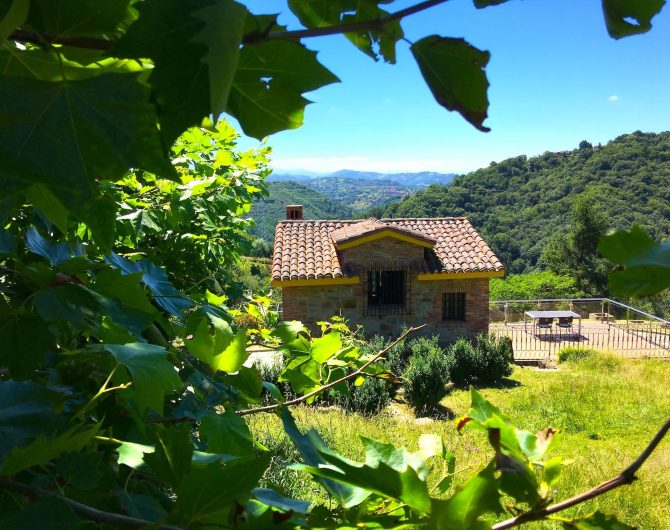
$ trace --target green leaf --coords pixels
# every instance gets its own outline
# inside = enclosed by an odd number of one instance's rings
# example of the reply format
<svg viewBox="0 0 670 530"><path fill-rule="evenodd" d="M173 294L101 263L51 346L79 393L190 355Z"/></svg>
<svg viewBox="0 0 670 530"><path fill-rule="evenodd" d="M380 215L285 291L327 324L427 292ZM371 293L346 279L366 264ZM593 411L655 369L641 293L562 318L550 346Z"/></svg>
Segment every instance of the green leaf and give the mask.
<svg viewBox="0 0 670 530"><path fill-rule="evenodd" d="M71 283L48 288L37 293L33 299L33 304L44 321L53 322L65 321L70 323L78 330L92 327L101 316L102 306L99 299L89 290L83 286Z"/></svg>
<svg viewBox="0 0 670 530"><path fill-rule="evenodd" d="M322 337L313 339L311 344L310 355L317 363L324 363L342 349L342 344L340 334L336 332L329 332Z"/></svg>
<svg viewBox="0 0 670 530"><path fill-rule="evenodd" d="M53 411L62 405L62 396L42 386L29 381L20 382L10 381L0 381L0 460L12 450L25 444L29 439L38 435L55 432L67 424L64 416Z"/></svg>
<svg viewBox="0 0 670 530"><path fill-rule="evenodd" d="M165 393L177 389L181 386L181 381L174 367L167 359L167 352L164 348L154 345L136 342L123 345L104 344L104 349L111 353L118 363L126 367L130 373L132 381L132 386L140 411L149 408L162 414Z"/></svg>
<svg viewBox="0 0 670 530"><path fill-rule="evenodd" d="M286 433L298 451L304 463L314 468L327 464L322 452L328 449L316 430L311 429L304 434L300 432L290 411L285 407L281 407L276 411L282 421ZM354 506L359 504L369 496L369 492L362 489L353 487L348 484L316 476L315 478L342 506Z"/></svg>
<svg viewBox="0 0 670 530"><path fill-rule="evenodd" d="M226 414L210 414L202 418L199 431L201 437L207 444L207 451L210 453L216 453L237 456L247 456L255 454L255 446L253 438L246 423L243 418L239 416L232 411L226 411Z"/></svg>
<svg viewBox="0 0 670 530"><path fill-rule="evenodd" d="M550 487L554 487L559 480L563 465L563 460L559 457L552 457L545 462L543 470L543 481Z"/></svg>
<svg viewBox="0 0 670 530"><path fill-rule="evenodd" d="M655 15L659 13L665 4L665 0L602 0L602 4L608 31L611 37L616 38L620 38L628 36L647 32L652 28L651 20Z"/></svg>
<svg viewBox="0 0 670 530"><path fill-rule="evenodd" d="M63 501L57 498L51 497L46 497L35 500L31 502L28 508L7 517L0 516L0 527L15 530L71 530L75 528L79 528L80 520L70 507Z"/></svg>
<svg viewBox="0 0 670 530"><path fill-rule="evenodd" d="M8 367L13 377L19 379L31 377L34 370L41 366L46 354L55 350L56 346L54 337L51 333L46 322L36 314L10 313L5 315L0 314L0 358L0 366Z"/></svg>
<svg viewBox="0 0 670 530"><path fill-rule="evenodd" d="M117 311L109 311L109 316L118 323L133 330L137 333L142 331L156 319L156 311L154 307L149 301L146 293L139 284L142 276L138 273L125 275L116 269L108 268L100 271L96 274L94 288L96 292L109 299L119 306Z"/></svg>
<svg viewBox="0 0 670 530"><path fill-rule="evenodd" d="M316 52L307 49L297 42L276 40L257 44L245 45L240 52L239 64L233 83L226 111L237 119L246 134L259 139L282 130L296 128L302 125L304 109L309 102L301 94L340 80L316 60Z"/></svg>
<svg viewBox="0 0 670 530"><path fill-rule="evenodd" d="M48 259L52 265L57 266L75 256L83 254L79 249L73 249L68 243L53 243L42 237L34 227L30 227L26 232L26 247L32 252Z"/></svg>
<svg viewBox="0 0 670 530"><path fill-rule="evenodd" d="M240 329L237 334L233 334L231 329L226 321L208 313L207 318L202 318L193 334L193 338L184 340L186 345L193 355L209 365L215 371L224 371L230 373L236 372L241 369L249 355L246 351L246 333L245 329ZM211 322L214 333L209 332Z"/></svg>
<svg viewBox="0 0 670 530"><path fill-rule="evenodd" d="M16 254L17 244L16 239L11 233L4 229L0 229L0 254Z"/></svg>
<svg viewBox="0 0 670 530"><path fill-rule="evenodd" d="M379 8L379 4L388 2L377 0L334 0L329 1L317 0L289 0L288 4L290 9L299 19L302 24L309 28L315 28L357 23L375 20L388 16L388 12ZM357 32L349 32L344 35L359 49L376 60L381 56L389 63L396 63L395 43L404 36L399 20L392 20L385 24L382 29L374 29Z"/></svg>
<svg viewBox="0 0 670 530"><path fill-rule="evenodd" d="M33 0L34 6L30 19L31 25L54 37L80 36L96 36L114 31L119 23L126 17L129 0L106 0L102 3L98 0Z"/></svg>
<svg viewBox="0 0 670 530"><path fill-rule="evenodd" d="M489 84L485 72L485 68L490 58L490 53L477 49L463 39L449 38L432 35L419 40L411 46L411 50L423 76L437 102L450 111L457 111L478 130L485 132L491 130L482 124L487 117L488 105L487 91Z"/></svg>
<svg viewBox="0 0 670 530"><path fill-rule="evenodd" d="M147 0L138 5L139 19L131 26L111 52L118 57L153 59L154 68L149 79L157 98L161 132L167 145L171 145L178 136L189 127L199 125L205 117L212 115L217 116L225 109L238 59L247 10L244 6L231 0Z"/></svg>
<svg viewBox="0 0 670 530"><path fill-rule="evenodd" d="M296 513L307 514L312 503L306 501L287 498L280 495L274 490L262 488L254 488L251 492L252 496L261 502L265 504L286 512L291 511Z"/></svg>
<svg viewBox="0 0 670 530"><path fill-rule="evenodd" d="M249 496L249 492L254 488L269 465L271 454L265 453L252 458L230 462L223 468L217 463L208 465L202 469L194 467L182 482L181 486L177 491L177 500L174 515L177 520L188 526L197 522L222 521L229 513L235 501L239 503L244 502Z"/></svg>
<svg viewBox="0 0 670 530"><path fill-rule="evenodd" d="M621 522L613 515L604 514L599 511L597 511L584 518L575 519L571 521L562 523L565 528L573 528L579 530L633 530L633 527Z"/></svg>
<svg viewBox="0 0 670 530"><path fill-rule="evenodd" d="M272 336L279 338L284 344L292 342L297 338L299 334L308 332L307 328L300 321L280 321L272 331Z"/></svg>
<svg viewBox="0 0 670 530"><path fill-rule="evenodd" d="M147 445L124 441L123 441L117 450L119 455L117 461L119 465L123 464L135 469L144 465L144 455L152 453L155 451L155 447Z"/></svg>
<svg viewBox="0 0 670 530"><path fill-rule="evenodd" d="M445 501L433 501L434 506L431 518L438 530L467 530L474 527L480 516L490 513L497 514L502 512L502 507L499 500L501 496L498 492L498 479L494 476L495 467L493 462L475 476L466 482L463 486L459 487L452 497Z"/></svg>
<svg viewBox="0 0 670 530"><path fill-rule="evenodd" d="M30 8L30 0L12 0L9 9L0 21L0 44L4 42L11 34L11 33L25 22Z"/></svg>
<svg viewBox="0 0 670 530"><path fill-rule="evenodd" d="M183 317L183 311L192 306L192 301L177 290L169 281L166 272L161 268L155 265L149 260L142 260L138 262L134 262L113 253L105 259L113 266L119 269L125 274L129 274L142 273L142 281L150 290L154 294L156 301L162 308L176 316Z"/></svg>
<svg viewBox="0 0 670 530"><path fill-rule="evenodd" d="M46 186L38 184L27 188L22 192L29 203L35 208L39 209L47 218L53 224L64 234L68 234L68 217L69 213L56 196L52 194Z"/></svg>
<svg viewBox="0 0 670 530"><path fill-rule="evenodd" d="M598 248L603 256L613 263L625 266L625 269L612 272L609 277L609 286L613 293L624 296L641 296L652 295L670 287L670 242L659 244L652 239L637 225L633 225L630 232L620 231L608 236L602 237Z"/></svg>
<svg viewBox="0 0 670 530"><path fill-rule="evenodd" d="M71 451L79 451L89 443L98 432L100 428L100 423L90 428L81 432L78 425L54 438L41 436L25 447L18 447L6 456L0 472L6 475L12 475L34 466L41 465L55 458L63 453Z"/></svg>
<svg viewBox="0 0 670 530"><path fill-rule="evenodd" d="M0 87L0 155L3 159L3 170L0 182L5 189L21 189L38 183L43 184L56 196L69 195L80 200L89 200L98 195L95 180L103 177L113 179L119 178L131 167L140 168L167 176L174 174L156 126L156 117L153 106L148 102L148 91L137 81L137 76L129 74L104 74L93 78L80 81L50 82L27 78L6 77Z"/></svg>
<svg viewBox="0 0 670 530"><path fill-rule="evenodd" d="M185 475L190 471L193 452L193 443L190 425L183 425L175 427L166 427L158 425L155 429L155 451L144 456L145 463L150 466L156 475L173 489L178 489Z"/></svg>
<svg viewBox="0 0 670 530"><path fill-rule="evenodd" d="M421 479L420 474L425 476L425 472L418 472L415 467L423 468L423 461L415 455L408 453L402 449L396 449L390 444L384 444L367 439L363 439L366 451L366 460L364 464L357 463L340 456L324 448L318 450L319 454L330 465L307 468L312 474L343 483L401 501L413 509L423 513L431 513L431 502L426 483ZM342 507L349 508L355 505L351 502L345 502ZM355 498L357 504L361 501Z"/></svg>

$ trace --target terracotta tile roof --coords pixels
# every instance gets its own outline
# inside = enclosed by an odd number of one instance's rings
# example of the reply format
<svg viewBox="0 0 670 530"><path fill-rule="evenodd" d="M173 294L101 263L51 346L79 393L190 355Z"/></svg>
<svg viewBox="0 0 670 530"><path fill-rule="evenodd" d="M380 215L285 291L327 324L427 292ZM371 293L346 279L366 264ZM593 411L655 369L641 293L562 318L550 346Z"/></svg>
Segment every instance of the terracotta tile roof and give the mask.
<svg viewBox="0 0 670 530"><path fill-rule="evenodd" d="M272 279L281 281L304 279L339 278L355 275L356 271L342 270L335 245L381 230L390 228L434 243L433 249L427 249L421 273L458 272L490 272L503 270L502 264L467 219L460 217L446 218L415 218L325 221L320 220L280 221L276 227L273 256Z"/></svg>
<svg viewBox="0 0 670 530"><path fill-rule="evenodd" d="M421 232L410 228L398 226L397 224L371 218L365 220L345 225L329 233L336 246L355 240L361 237L365 237L384 230L391 230L429 243L434 244L435 240Z"/></svg>

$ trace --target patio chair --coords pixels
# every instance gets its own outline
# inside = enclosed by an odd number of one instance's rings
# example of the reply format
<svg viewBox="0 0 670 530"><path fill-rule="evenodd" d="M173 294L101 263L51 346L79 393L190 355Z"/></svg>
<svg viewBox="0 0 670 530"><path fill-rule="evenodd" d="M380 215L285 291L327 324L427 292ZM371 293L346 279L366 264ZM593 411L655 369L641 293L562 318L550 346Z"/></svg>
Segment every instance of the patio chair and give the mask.
<svg viewBox="0 0 670 530"><path fill-rule="evenodd" d="M564 329L572 329L573 325L573 317L559 317L558 322L558 327Z"/></svg>
<svg viewBox="0 0 670 530"><path fill-rule="evenodd" d="M551 329L553 325L553 318L548 318L542 317L537 319L537 322L536 327L539 329L551 330Z"/></svg>

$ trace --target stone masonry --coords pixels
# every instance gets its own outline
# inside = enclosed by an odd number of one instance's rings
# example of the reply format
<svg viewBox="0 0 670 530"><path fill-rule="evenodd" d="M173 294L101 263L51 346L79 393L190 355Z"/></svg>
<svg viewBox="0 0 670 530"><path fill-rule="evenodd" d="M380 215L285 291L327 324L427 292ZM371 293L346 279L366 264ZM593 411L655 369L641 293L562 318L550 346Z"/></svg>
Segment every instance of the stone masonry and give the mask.
<svg viewBox="0 0 670 530"><path fill-rule="evenodd" d="M300 320L314 330L318 321L330 319L334 315L343 315L353 327L358 324L362 325L367 336L378 334L390 337L398 336L404 326L429 324L423 331L423 335L438 335L442 344L450 343L460 337L469 337L476 333L488 331L489 278L463 279L417 280L424 257L424 247L387 237L338 252L339 262L360 277L360 282L353 285L299 286L283 286L283 318L287 320ZM367 270L406 270L406 292L407 314L397 315L367 315ZM466 317L465 322L443 321L443 295L450 292L465 292Z"/></svg>

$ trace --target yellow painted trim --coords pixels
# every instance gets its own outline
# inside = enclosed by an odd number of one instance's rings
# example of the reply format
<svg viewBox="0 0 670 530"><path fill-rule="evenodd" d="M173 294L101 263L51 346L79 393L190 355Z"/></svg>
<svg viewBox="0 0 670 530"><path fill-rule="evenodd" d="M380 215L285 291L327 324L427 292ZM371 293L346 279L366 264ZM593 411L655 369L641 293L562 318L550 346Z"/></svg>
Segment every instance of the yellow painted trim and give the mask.
<svg viewBox="0 0 670 530"><path fill-rule="evenodd" d="M359 237L351 241L340 244L336 244L337 250L343 250L354 247L386 237L390 237L426 248L433 248L434 244L411 236L399 233L393 230L385 229L366 236Z"/></svg>
<svg viewBox="0 0 670 530"><path fill-rule="evenodd" d="M354 276L352 277L328 278L307 279L285 280L274 280L270 283L275 287L288 287L311 286L347 285L351 285L360 283L360 276Z"/></svg>
<svg viewBox="0 0 670 530"><path fill-rule="evenodd" d="M497 271L465 272L456 272L428 273L418 274L417 278L419 281L428 280L447 280L451 279L455 280L462 279L473 279L488 278L503 277L505 274L505 269Z"/></svg>

